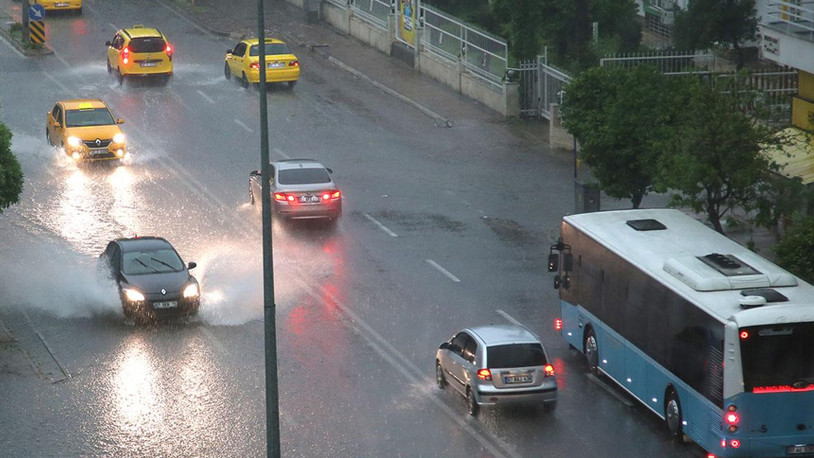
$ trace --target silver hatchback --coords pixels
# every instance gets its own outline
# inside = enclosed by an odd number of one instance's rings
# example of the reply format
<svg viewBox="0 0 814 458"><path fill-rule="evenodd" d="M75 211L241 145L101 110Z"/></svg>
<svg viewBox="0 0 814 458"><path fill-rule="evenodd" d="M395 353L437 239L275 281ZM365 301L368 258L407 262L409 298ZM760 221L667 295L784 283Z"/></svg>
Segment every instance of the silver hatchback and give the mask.
<svg viewBox="0 0 814 458"><path fill-rule="evenodd" d="M441 389L449 384L466 397L469 414L475 416L482 405L500 405L516 403L541 404L552 410L556 405L558 388L554 369L539 338L524 327L506 324L482 326L464 329L453 336L449 341L442 343L436 353L436 382Z"/></svg>

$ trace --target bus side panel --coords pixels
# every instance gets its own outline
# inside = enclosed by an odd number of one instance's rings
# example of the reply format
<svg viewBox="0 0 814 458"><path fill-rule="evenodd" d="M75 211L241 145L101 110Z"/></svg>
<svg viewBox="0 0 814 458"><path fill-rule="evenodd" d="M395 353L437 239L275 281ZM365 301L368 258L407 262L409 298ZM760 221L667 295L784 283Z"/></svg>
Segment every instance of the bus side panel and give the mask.
<svg viewBox="0 0 814 458"><path fill-rule="evenodd" d="M584 327L580 326L579 315L580 317L579 307L562 300L560 302L560 314L563 324L562 330L561 332L564 339L572 346L581 352L584 352L583 343L583 333Z"/></svg>

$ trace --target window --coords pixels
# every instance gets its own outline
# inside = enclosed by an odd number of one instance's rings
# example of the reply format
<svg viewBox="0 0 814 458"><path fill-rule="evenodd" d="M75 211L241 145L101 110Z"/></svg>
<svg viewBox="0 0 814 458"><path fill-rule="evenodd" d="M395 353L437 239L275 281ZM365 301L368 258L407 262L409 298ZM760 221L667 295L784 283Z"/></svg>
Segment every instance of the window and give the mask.
<svg viewBox="0 0 814 458"><path fill-rule="evenodd" d="M466 332L460 332L453 338L450 344L450 350L454 353L460 354L465 346L467 339L471 339Z"/></svg>
<svg viewBox="0 0 814 458"><path fill-rule="evenodd" d="M136 53L153 53L165 51L166 43L162 37L143 37L132 39L129 45L131 52Z"/></svg>
<svg viewBox="0 0 814 458"><path fill-rule="evenodd" d="M245 55L246 47L247 47L246 43L240 43L235 46L235 47L232 54L235 56L242 57Z"/></svg>
<svg viewBox="0 0 814 458"><path fill-rule="evenodd" d="M171 249L159 249L154 251L140 252L130 252L124 253L123 260L123 273L133 275L157 273L176 272L184 270L185 266L176 252Z"/></svg>
<svg viewBox="0 0 814 458"><path fill-rule="evenodd" d="M290 169L280 170L278 178L279 184L283 185L302 184L309 184L330 183L331 179L329 173L324 168L300 168L296 169Z"/></svg>
<svg viewBox="0 0 814 458"><path fill-rule="evenodd" d="M52 111L52 116L56 122L62 122L61 117L61 108L57 105L56 104Z"/></svg>
<svg viewBox="0 0 814 458"><path fill-rule="evenodd" d="M116 123L109 111L105 108L95 108L91 109L67 110L66 115L65 127L75 127L92 126L116 124Z"/></svg>
<svg viewBox="0 0 814 458"><path fill-rule="evenodd" d="M537 366L543 366L548 363L541 345L536 343L530 343L528 344L515 344L490 346L487 350L487 366L494 369L505 368L511 368Z"/></svg>
<svg viewBox="0 0 814 458"><path fill-rule="evenodd" d="M462 355L464 359L473 364L475 363L475 359L477 351L477 344L475 340L471 337L467 335L468 338L464 345Z"/></svg>
<svg viewBox="0 0 814 458"><path fill-rule="evenodd" d="M291 51L285 43L266 43L265 50L265 55L276 55L291 54ZM259 56L259 45L253 45L250 49L250 56Z"/></svg>

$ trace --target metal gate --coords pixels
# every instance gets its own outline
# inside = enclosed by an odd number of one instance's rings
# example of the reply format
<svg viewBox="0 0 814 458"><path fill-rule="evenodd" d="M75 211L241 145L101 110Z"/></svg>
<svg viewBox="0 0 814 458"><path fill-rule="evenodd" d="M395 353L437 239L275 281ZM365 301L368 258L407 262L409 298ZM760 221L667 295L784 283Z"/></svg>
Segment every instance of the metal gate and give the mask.
<svg viewBox="0 0 814 458"><path fill-rule="evenodd" d="M521 116L551 118L551 104L561 104L565 91L565 87L571 80L570 76L546 63L546 56L538 56L537 61L524 61L518 62L518 68L511 69L519 72L520 92L520 106Z"/></svg>

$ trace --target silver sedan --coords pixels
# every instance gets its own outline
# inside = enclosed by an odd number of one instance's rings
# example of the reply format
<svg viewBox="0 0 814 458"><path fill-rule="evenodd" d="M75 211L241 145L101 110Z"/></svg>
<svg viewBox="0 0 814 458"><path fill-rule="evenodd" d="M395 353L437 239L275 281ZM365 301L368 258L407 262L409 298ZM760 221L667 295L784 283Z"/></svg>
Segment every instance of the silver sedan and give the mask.
<svg viewBox="0 0 814 458"><path fill-rule="evenodd" d="M335 220L340 217L342 209L342 193L331 178L332 170L326 167L319 162L311 159L287 159L270 163L271 177L270 184L272 208L274 214L287 219L312 219L319 218L331 220ZM250 172L249 183L250 203L255 204L262 194L262 181L260 169Z"/></svg>

